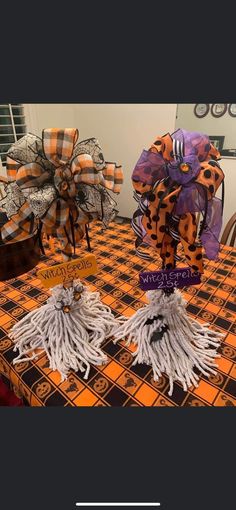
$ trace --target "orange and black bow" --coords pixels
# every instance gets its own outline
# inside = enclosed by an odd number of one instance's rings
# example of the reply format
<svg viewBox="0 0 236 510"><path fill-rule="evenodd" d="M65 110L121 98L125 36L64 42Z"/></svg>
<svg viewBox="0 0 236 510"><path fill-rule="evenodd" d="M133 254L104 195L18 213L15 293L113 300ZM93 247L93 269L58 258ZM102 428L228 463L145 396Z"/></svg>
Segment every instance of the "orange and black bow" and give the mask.
<svg viewBox="0 0 236 510"><path fill-rule="evenodd" d="M213 259L217 258L219 247L218 237L221 229L222 219L222 201L214 195L225 177L218 163L220 154L210 142L206 135L179 129L174 133L157 138L148 151L143 151L134 169L132 176L132 181L135 191L134 195L139 204L132 221L132 227L137 236L136 245L137 253L144 258L150 258L148 254L140 250L141 244L152 246L160 255L163 261L163 267L170 269L175 266L175 261L179 258L176 252L178 242L182 244L187 263L195 271L203 272L202 245L204 246L207 257ZM200 228L197 227L197 213L202 213L203 217Z"/></svg>
<svg viewBox="0 0 236 510"><path fill-rule="evenodd" d="M33 148L32 141L35 135L26 135L25 140L26 150L23 158L17 144L22 144L22 138L10 149L7 164L8 182L15 182L22 192L27 195L27 200L2 228L1 234L3 242L13 242L24 238L35 230L39 223L35 217L31 197L34 196L34 200L42 200L42 190L46 190L45 186L51 186L51 194L52 198L44 214L40 216L40 224L46 234L56 234L61 242L64 258L70 258L72 254L72 247L83 237L86 225L90 220L90 216L78 208L75 198L78 192L80 184L100 185L115 193L119 193L123 178L122 167L112 163L104 163L99 170L94 160L95 149L90 153L81 152L76 144L78 137L78 130L73 128L60 129L52 128L43 130L42 137ZM89 138L90 146L93 141L96 149L97 140ZM81 142L85 147L87 141Z"/></svg>

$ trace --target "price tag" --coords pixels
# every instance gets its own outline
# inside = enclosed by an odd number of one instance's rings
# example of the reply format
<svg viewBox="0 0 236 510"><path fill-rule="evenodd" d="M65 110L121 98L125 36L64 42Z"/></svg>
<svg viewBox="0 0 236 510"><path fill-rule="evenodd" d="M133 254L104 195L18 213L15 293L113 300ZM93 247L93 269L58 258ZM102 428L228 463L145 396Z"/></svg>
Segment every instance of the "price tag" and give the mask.
<svg viewBox="0 0 236 510"><path fill-rule="evenodd" d="M162 289L181 288L187 286L196 285L201 283L201 273L197 272L192 272L189 267L185 268L178 268L171 270L165 270L150 272L144 272L139 274L140 284L141 289L146 291L149 290Z"/></svg>
<svg viewBox="0 0 236 510"><path fill-rule="evenodd" d="M63 263L48 267L48 268L37 271L37 276L41 281L45 287L50 288L62 283L64 284L71 282L76 279L80 279L96 273L97 271L97 266L96 259L94 255L88 255L84 257L76 259Z"/></svg>

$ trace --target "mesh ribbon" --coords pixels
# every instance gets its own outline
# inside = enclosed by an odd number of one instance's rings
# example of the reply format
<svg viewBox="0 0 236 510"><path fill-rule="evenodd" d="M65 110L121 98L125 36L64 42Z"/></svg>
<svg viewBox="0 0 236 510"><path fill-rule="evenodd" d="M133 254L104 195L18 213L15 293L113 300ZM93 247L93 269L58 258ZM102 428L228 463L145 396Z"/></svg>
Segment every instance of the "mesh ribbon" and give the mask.
<svg viewBox="0 0 236 510"><path fill-rule="evenodd" d="M90 215L78 209L76 198L81 184L94 185L100 185L116 193L120 191L123 180L123 174L122 167L112 163L106 163L98 142L95 138L83 141L76 145L79 135L77 129L71 128L61 129L55 128L43 129L42 139L30 134L22 138L11 147L8 153L7 164L8 182L15 182L26 198L26 202L20 207L18 211L3 227L1 233L3 242L13 242L23 238L36 228L35 215L43 222L43 230L48 234L56 233L62 244L62 251L66 259L72 256L72 246L83 237L86 225L91 219Z"/></svg>
<svg viewBox="0 0 236 510"><path fill-rule="evenodd" d="M224 175L217 160L220 158L220 154L210 142L208 136L200 133L179 129L174 133L157 138L148 151L143 151L133 171L132 180L135 191L135 196L139 206L133 217L132 225L137 237L136 245L138 249L142 243L153 247L162 257L164 266L168 269L174 268L177 244L181 241L187 262L193 270L203 272L202 253L202 244L205 249L207 257L211 259L217 259L219 248L218 239L222 223L222 213L221 200L215 198L215 193L224 179ZM197 233L196 213L203 213L203 223L199 233ZM147 259L147 254L138 250L139 254Z"/></svg>

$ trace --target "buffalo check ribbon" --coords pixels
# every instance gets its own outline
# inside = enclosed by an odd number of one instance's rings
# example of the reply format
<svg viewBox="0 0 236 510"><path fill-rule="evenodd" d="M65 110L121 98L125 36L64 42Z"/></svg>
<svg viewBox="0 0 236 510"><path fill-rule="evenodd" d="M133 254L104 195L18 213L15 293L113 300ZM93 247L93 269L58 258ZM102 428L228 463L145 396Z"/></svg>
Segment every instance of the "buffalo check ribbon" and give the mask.
<svg viewBox="0 0 236 510"><path fill-rule="evenodd" d="M121 166L105 161L102 169L97 169L91 153L78 153L76 144L79 134L78 130L74 128L59 129L54 127L42 130L42 150L39 156L36 152L34 160L20 164L14 160L14 148L9 151L11 157L7 157L7 174L9 182L15 182L22 192L30 197L30 193L42 189L47 184L52 184L56 192L51 203L40 219L43 225L43 231L49 234L56 233L62 244L62 252L67 260L72 254L72 246L83 237L86 225L89 221L89 216L77 208L75 200L80 184L99 185L119 194L123 179L123 171ZM37 226L32 210L27 201L18 211L2 228L1 234L3 242L13 242L21 239L30 234Z"/></svg>

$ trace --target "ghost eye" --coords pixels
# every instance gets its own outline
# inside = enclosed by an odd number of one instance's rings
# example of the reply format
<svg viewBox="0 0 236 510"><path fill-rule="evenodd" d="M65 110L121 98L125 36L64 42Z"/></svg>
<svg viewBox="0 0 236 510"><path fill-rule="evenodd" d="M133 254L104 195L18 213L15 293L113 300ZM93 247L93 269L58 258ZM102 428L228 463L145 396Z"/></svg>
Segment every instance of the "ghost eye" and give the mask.
<svg viewBox="0 0 236 510"><path fill-rule="evenodd" d="M179 169L183 172L185 173L189 172L189 171L191 168L192 167L188 164L186 163L182 163L179 165Z"/></svg>

